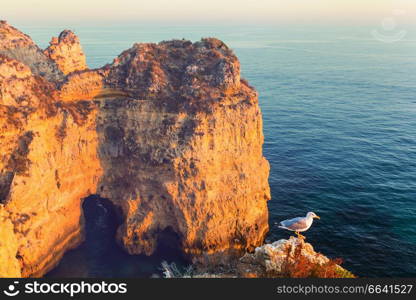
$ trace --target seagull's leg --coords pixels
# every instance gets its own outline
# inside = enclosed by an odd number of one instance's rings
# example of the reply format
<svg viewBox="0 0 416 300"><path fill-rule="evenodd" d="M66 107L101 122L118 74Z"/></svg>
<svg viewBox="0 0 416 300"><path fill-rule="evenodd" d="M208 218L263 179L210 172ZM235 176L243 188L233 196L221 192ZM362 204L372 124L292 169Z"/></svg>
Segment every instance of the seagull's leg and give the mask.
<svg viewBox="0 0 416 300"><path fill-rule="evenodd" d="M295 231L296 235L297 235L298 239L302 239L302 240L306 239L306 237L302 235L297 231Z"/></svg>

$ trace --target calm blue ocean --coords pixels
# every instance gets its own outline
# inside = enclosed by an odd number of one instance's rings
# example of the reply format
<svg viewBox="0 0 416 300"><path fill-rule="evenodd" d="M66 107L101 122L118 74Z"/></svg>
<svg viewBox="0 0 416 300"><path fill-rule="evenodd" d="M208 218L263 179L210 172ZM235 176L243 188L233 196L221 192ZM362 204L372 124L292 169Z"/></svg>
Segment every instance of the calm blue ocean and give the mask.
<svg viewBox="0 0 416 300"><path fill-rule="evenodd" d="M344 258L344 266L361 277L416 276L416 40L414 31L409 30L402 41L386 43L373 38L372 29L384 34L382 28L361 27L277 26L273 27L201 26L175 26L126 25L100 27L76 26L71 27L81 39L90 67L98 67L108 63L123 50L132 46L133 42L155 42L175 38L186 38L194 41L209 36L219 37L233 48L241 62L243 75L259 92L264 121L265 144L264 153L271 165L270 182L273 197L269 204L271 229L268 239L275 240L288 237L289 233L277 228L272 223L314 211L321 217L305 235L318 251L330 256ZM119 253L114 255L115 264L104 267L95 254L85 257L85 252L75 250L67 256L52 276L147 276L156 271L162 257L144 258L129 258ZM44 48L52 35L56 36L63 27L19 27ZM83 273L73 265L75 261L82 265Z"/></svg>

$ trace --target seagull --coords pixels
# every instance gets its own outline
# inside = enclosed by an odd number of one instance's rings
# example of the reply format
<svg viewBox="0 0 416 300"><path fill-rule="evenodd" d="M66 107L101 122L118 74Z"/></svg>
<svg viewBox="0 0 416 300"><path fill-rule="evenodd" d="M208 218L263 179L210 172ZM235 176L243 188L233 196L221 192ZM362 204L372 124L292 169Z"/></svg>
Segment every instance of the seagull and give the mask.
<svg viewBox="0 0 416 300"><path fill-rule="evenodd" d="M308 212L305 217L298 217L291 219L281 221L278 227L284 229L290 230L291 231L295 231L296 235L300 238L304 239L305 237L298 232L303 232L308 230L311 226L314 218L320 219L319 215L318 217L314 212Z"/></svg>

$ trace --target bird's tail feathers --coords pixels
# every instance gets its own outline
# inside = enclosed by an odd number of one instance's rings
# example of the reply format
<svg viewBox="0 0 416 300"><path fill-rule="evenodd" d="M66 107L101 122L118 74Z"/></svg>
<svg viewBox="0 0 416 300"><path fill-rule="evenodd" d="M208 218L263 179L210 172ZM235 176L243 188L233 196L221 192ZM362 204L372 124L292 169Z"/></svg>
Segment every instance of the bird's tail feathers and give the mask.
<svg viewBox="0 0 416 300"><path fill-rule="evenodd" d="M282 222L277 223L276 221L274 224L279 226L278 227L278 228L287 229L289 229L283 225Z"/></svg>

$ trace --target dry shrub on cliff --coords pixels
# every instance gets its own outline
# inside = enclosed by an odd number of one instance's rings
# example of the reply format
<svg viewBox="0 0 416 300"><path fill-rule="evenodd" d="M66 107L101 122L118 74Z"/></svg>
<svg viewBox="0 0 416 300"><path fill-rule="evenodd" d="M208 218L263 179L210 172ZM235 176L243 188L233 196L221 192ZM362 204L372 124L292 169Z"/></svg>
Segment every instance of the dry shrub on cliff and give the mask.
<svg viewBox="0 0 416 300"><path fill-rule="evenodd" d="M162 273L164 278L192 278L193 276L194 270L193 266L189 266L184 269L185 270L180 270L173 261L170 265L167 261L162 261L161 266Z"/></svg>
<svg viewBox="0 0 416 300"><path fill-rule="evenodd" d="M308 278L354 278L355 276L351 273L340 266L342 264L343 260L339 258L334 259L330 259L326 262L322 264L317 260L313 260L302 254L302 250L304 246L303 243L299 243L294 250L293 253L289 247L287 253L286 258L282 265L280 276L274 276L278 274L267 274L271 277ZM314 254L318 256L318 253Z"/></svg>
<svg viewBox="0 0 416 300"><path fill-rule="evenodd" d="M219 268L211 267L212 271L210 273L206 270L200 269L192 265L180 267L177 267L175 263L169 263L164 260L161 264L161 270L164 278L235 278L238 276L230 270L228 272L224 272L223 268L219 267ZM213 268L217 268L214 272Z"/></svg>

